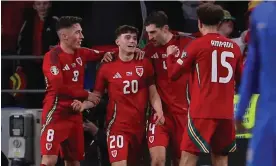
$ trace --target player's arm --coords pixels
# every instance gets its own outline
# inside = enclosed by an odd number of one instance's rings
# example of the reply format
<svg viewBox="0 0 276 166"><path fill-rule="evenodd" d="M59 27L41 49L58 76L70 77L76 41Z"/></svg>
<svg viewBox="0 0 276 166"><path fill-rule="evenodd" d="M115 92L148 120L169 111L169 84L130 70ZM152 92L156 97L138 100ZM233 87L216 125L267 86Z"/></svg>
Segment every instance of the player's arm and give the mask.
<svg viewBox="0 0 276 166"><path fill-rule="evenodd" d="M162 108L162 104L161 99L158 93L155 85L153 84L149 86L149 96L150 102L152 106L156 112L163 112Z"/></svg>
<svg viewBox="0 0 276 166"><path fill-rule="evenodd" d="M243 117L247 108L252 95L258 79L259 75L259 62L258 41L256 33L256 24L254 20L251 20L250 31L250 41L248 47L248 54L243 73L240 89L239 88L240 99L238 104L237 111L235 116L236 120L242 120Z"/></svg>
<svg viewBox="0 0 276 166"><path fill-rule="evenodd" d="M105 65L108 65L106 64L101 64L101 65L98 70L96 76L95 84L93 92L94 93L100 97L102 97L104 94L105 90L107 87L107 79L105 75L106 75L105 73L106 69Z"/></svg>
<svg viewBox="0 0 276 166"><path fill-rule="evenodd" d="M150 102L153 108L157 111L162 111L162 107L161 100L156 88L154 81L154 73L153 64L152 66L151 62L149 58L145 58L147 59L144 59L146 68L146 72L147 76L146 81L147 81L147 85L149 88L149 96Z"/></svg>
<svg viewBox="0 0 276 166"><path fill-rule="evenodd" d="M43 63L43 71L44 75L47 80L47 83L51 85L53 89L57 94L57 95L66 96L72 98L79 98L84 99L88 98L89 92L79 87L71 87L65 84L63 81L64 80L61 66L59 61L58 52L53 50L45 55ZM58 48L53 48L56 49Z"/></svg>
<svg viewBox="0 0 276 166"><path fill-rule="evenodd" d="M101 51L93 49L86 48L82 48L83 54L83 56L85 56L86 61L99 61L105 56L109 56L107 57L112 58L111 52Z"/></svg>
<svg viewBox="0 0 276 166"><path fill-rule="evenodd" d="M101 98L104 93L105 87L106 83L105 85L104 67L102 66L100 66L97 72L96 80L94 89L92 93L93 94L99 98ZM74 102L70 105L72 106L74 110L82 112L83 110L95 107L99 102L98 102L97 98L93 99L87 98L89 99L82 102L78 100L74 100Z"/></svg>
<svg viewBox="0 0 276 166"><path fill-rule="evenodd" d="M160 125L164 124L165 120L163 113L162 104L161 99L158 93L155 85L153 84L149 86L149 99L152 107L155 111L154 118L156 124L162 124Z"/></svg>
<svg viewBox="0 0 276 166"><path fill-rule="evenodd" d="M74 100L72 104L71 105L73 109L73 110L77 111L82 112L87 109L95 107L95 104L94 103L90 101L86 101L82 102L78 100Z"/></svg>
<svg viewBox="0 0 276 166"><path fill-rule="evenodd" d="M155 116L157 116L156 123L161 124L165 123L164 122L164 118L163 114L162 105L161 99L157 91L156 87L154 83L154 71L153 66L149 59L147 57L145 60L144 58L146 68L147 78L147 84L149 88L149 98L151 105L155 111L156 112Z"/></svg>
<svg viewBox="0 0 276 166"><path fill-rule="evenodd" d="M184 72L188 72L191 70L193 62L194 62L195 58L194 48L192 43L191 43L182 51L180 51L180 59L179 57L176 61L174 55L175 54L169 54L166 60L167 64L167 68L168 74L169 79L173 80L177 80Z"/></svg>

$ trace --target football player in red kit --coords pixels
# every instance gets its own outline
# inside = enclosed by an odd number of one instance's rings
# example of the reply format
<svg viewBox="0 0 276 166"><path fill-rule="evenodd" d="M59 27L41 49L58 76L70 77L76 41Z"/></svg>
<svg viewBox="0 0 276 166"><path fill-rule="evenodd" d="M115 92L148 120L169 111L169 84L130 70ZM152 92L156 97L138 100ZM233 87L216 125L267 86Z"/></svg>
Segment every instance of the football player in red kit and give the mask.
<svg viewBox="0 0 276 166"><path fill-rule="evenodd" d="M167 66L166 60L168 55L171 55L175 61L181 56L180 51L191 42L193 38L177 34L173 34L169 29L168 24L168 19L165 13L161 11L151 13L146 19L145 22L146 29L150 42L145 48L145 56L151 58L155 71L155 77L157 90L162 100L164 115L166 120L165 124L161 126L156 126L151 120L149 124L147 136L149 149L151 156L151 166L164 166L166 158L166 148L170 142L172 145L173 155L176 166L181 155L180 146L183 132L187 122L187 115L189 104L189 88L188 84L189 78L189 73L183 75L176 81L171 80L172 75L170 66Z"/></svg>
<svg viewBox="0 0 276 166"><path fill-rule="evenodd" d="M192 72L192 97L189 111L188 124L184 133L181 146L182 153L180 166L196 166L198 152L208 153L212 153L212 161L214 166L228 166L228 153L236 151L235 136L235 128L233 120L234 114L233 102L235 86L235 80L239 81L241 73L242 61L240 48L235 42L219 34L217 28L223 17L223 9L217 5L206 3L198 7L197 11L199 30L204 36L193 41L186 47L177 61L173 63L174 57L168 57L167 61L172 69L172 79L176 79L182 74Z"/></svg>
<svg viewBox="0 0 276 166"><path fill-rule="evenodd" d="M156 124L163 124L164 122L161 100L154 84L154 71L151 63L148 59L138 60L134 59L136 46L137 46L137 40L138 30L134 27L126 25L122 25L116 31L116 37L117 35L116 44L118 45L119 49L118 55L115 55L115 59L111 62L102 64L98 71L95 85L94 92L102 96L107 87L109 98L109 103L108 103L106 120L107 124L107 139L110 162L112 163L112 166L122 166L131 165L131 166L139 164L140 157L143 146L143 141L145 137L146 119L146 111L148 100L156 111ZM75 101L72 105L74 109L78 110L93 107L94 103L87 101L83 102Z"/></svg>
<svg viewBox="0 0 276 166"><path fill-rule="evenodd" d="M82 119L80 112L73 111L71 105L73 99L99 101L99 99L96 95L83 89L84 81L84 69L86 62L90 60L93 61L99 60L103 57L104 53L99 51L83 48L80 47L83 39L82 29L80 25L81 18L68 16L65 16L60 18L57 24L57 32L60 40L60 44L45 54L43 65L43 71L46 83L46 92L43 104L41 136L41 142L40 140L42 159L41 166L55 166L60 151L65 160L66 165L79 166L79 160L84 159L84 149Z"/></svg>

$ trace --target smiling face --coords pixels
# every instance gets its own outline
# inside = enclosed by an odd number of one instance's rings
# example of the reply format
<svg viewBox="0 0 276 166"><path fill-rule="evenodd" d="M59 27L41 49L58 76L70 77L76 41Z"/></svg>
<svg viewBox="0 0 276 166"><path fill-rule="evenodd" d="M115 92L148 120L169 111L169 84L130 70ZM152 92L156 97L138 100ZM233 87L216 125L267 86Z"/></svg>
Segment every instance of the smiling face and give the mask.
<svg viewBox="0 0 276 166"><path fill-rule="evenodd" d="M62 34L63 41L65 41L67 45L71 47L71 48L75 50L76 49L81 47L81 43L84 38L83 34L82 33L82 29L79 23L75 23L77 24L73 24L70 28L64 29L63 33Z"/></svg>
<svg viewBox="0 0 276 166"><path fill-rule="evenodd" d="M121 50L127 53L127 55L129 55L135 52L135 50L137 46L137 34L132 32L126 32L128 33L124 33L118 36L116 40L116 44L119 46L120 50Z"/></svg>

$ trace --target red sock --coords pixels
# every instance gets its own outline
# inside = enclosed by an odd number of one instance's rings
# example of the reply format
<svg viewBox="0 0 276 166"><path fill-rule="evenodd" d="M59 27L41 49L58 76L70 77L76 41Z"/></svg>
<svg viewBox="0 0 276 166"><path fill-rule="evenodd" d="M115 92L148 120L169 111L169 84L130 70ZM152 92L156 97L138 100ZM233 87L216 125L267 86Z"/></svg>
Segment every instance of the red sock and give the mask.
<svg viewBox="0 0 276 166"><path fill-rule="evenodd" d="M44 164L40 164L40 166L47 166Z"/></svg>

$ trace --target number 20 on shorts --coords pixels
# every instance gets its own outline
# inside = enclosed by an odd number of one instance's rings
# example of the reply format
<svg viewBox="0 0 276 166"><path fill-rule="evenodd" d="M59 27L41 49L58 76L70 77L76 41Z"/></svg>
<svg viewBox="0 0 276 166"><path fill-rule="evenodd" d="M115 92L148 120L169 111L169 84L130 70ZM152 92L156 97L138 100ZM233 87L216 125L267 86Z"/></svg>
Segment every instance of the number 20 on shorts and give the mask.
<svg viewBox="0 0 276 166"><path fill-rule="evenodd" d="M116 135L118 136L114 135L110 135L112 136L109 136L110 142L110 149L119 148L123 148L124 144L124 139L122 135Z"/></svg>

